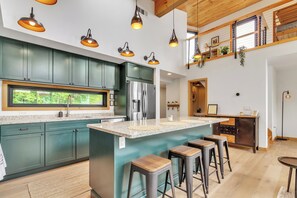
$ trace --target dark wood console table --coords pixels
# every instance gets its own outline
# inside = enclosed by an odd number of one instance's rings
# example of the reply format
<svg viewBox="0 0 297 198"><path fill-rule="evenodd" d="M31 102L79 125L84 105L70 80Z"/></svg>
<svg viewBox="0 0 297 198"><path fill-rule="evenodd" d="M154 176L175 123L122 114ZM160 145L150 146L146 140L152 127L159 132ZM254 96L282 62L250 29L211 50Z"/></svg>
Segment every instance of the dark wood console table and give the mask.
<svg viewBox="0 0 297 198"><path fill-rule="evenodd" d="M253 152L256 153L256 150L258 150L259 143L258 139L259 127L259 116L245 116L237 115L239 116L229 115L206 115L209 117L214 117L229 118L229 121L225 122L218 123L213 125L213 133L217 135L219 135L226 136L228 140L229 145L234 145L245 146L253 148Z"/></svg>

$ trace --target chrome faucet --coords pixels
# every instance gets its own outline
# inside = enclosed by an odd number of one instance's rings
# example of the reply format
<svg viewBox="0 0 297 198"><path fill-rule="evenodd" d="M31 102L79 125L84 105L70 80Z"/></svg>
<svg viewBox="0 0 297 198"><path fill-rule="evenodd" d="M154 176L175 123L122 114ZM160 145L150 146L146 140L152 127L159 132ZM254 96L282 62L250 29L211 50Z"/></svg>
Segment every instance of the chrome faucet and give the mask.
<svg viewBox="0 0 297 198"><path fill-rule="evenodd" d="M71 101L72 96L70 95L68 95L67 104L67 108L66 117L69 117L70 113L69 109Z"/></svg>

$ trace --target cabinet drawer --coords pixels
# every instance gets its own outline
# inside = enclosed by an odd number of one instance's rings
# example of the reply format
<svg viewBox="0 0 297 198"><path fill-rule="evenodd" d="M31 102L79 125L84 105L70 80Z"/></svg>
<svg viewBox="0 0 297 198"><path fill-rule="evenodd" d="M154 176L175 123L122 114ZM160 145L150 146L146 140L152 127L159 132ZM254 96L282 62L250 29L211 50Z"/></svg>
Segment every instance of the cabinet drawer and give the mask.
<svg viewBox="0 0 297 198"><path fill-rule="evenodd" d="M46 130L47 132L51 131L55 131L71 129L85 128L87 124L90 124L99 123L99 120L87 120L81 121L82 120L78 121L66 121L56 122L46 123Z"/></svg>
<svg viewBox="0 0 297 198"><path fill-rule="evenodd" d="M25 124L7 125L1 126L1 136L5 136L16 135L24 134L37 133L44 132L44 123L32 123L30 124Z"/></svg>

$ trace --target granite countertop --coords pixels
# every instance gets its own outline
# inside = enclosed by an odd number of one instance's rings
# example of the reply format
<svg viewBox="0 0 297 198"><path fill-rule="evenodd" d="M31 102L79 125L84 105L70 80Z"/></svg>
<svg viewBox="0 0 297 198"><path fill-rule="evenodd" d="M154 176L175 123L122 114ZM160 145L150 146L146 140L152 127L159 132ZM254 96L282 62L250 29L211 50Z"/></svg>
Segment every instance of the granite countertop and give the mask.
<svg viewBox="0 0 297 198"><path fill-rule="evenodd" d="M0 116L0 125L18 124L33 123L47 122L66 121L84 120L101 119L105 119L120 118L124 118L127 116L108 114L74 114L67 117L59 117L52 115L40 115L20 116Z"/></svg>
<svg viewBox="0 0 297 198"><path fill-rule="evenodd" d="M119 136L120 136L132 139L143 137L176 131L179 130L187 129L202 126L208 125L220 122L226 121L230 120L226 118L196 117L182 117L169 122L168 119L153 119L137 121L130 121L114 123L89 124L88 125L89 128Z"/></svg>

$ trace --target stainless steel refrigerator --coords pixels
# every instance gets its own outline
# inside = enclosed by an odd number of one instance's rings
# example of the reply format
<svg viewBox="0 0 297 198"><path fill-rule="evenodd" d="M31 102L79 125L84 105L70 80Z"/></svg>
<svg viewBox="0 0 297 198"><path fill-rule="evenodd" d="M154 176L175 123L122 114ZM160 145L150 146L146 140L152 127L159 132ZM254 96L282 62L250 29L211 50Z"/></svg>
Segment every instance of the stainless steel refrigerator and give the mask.
<svg viewBox="0 0 297 198"><path fill-rule="evenodd" d="M128 85L127 110L127 114L128 120L132 120L151 119L155 119L156 115L156 92L155 85L151 84L133 81L127 81Z"/></svg>

